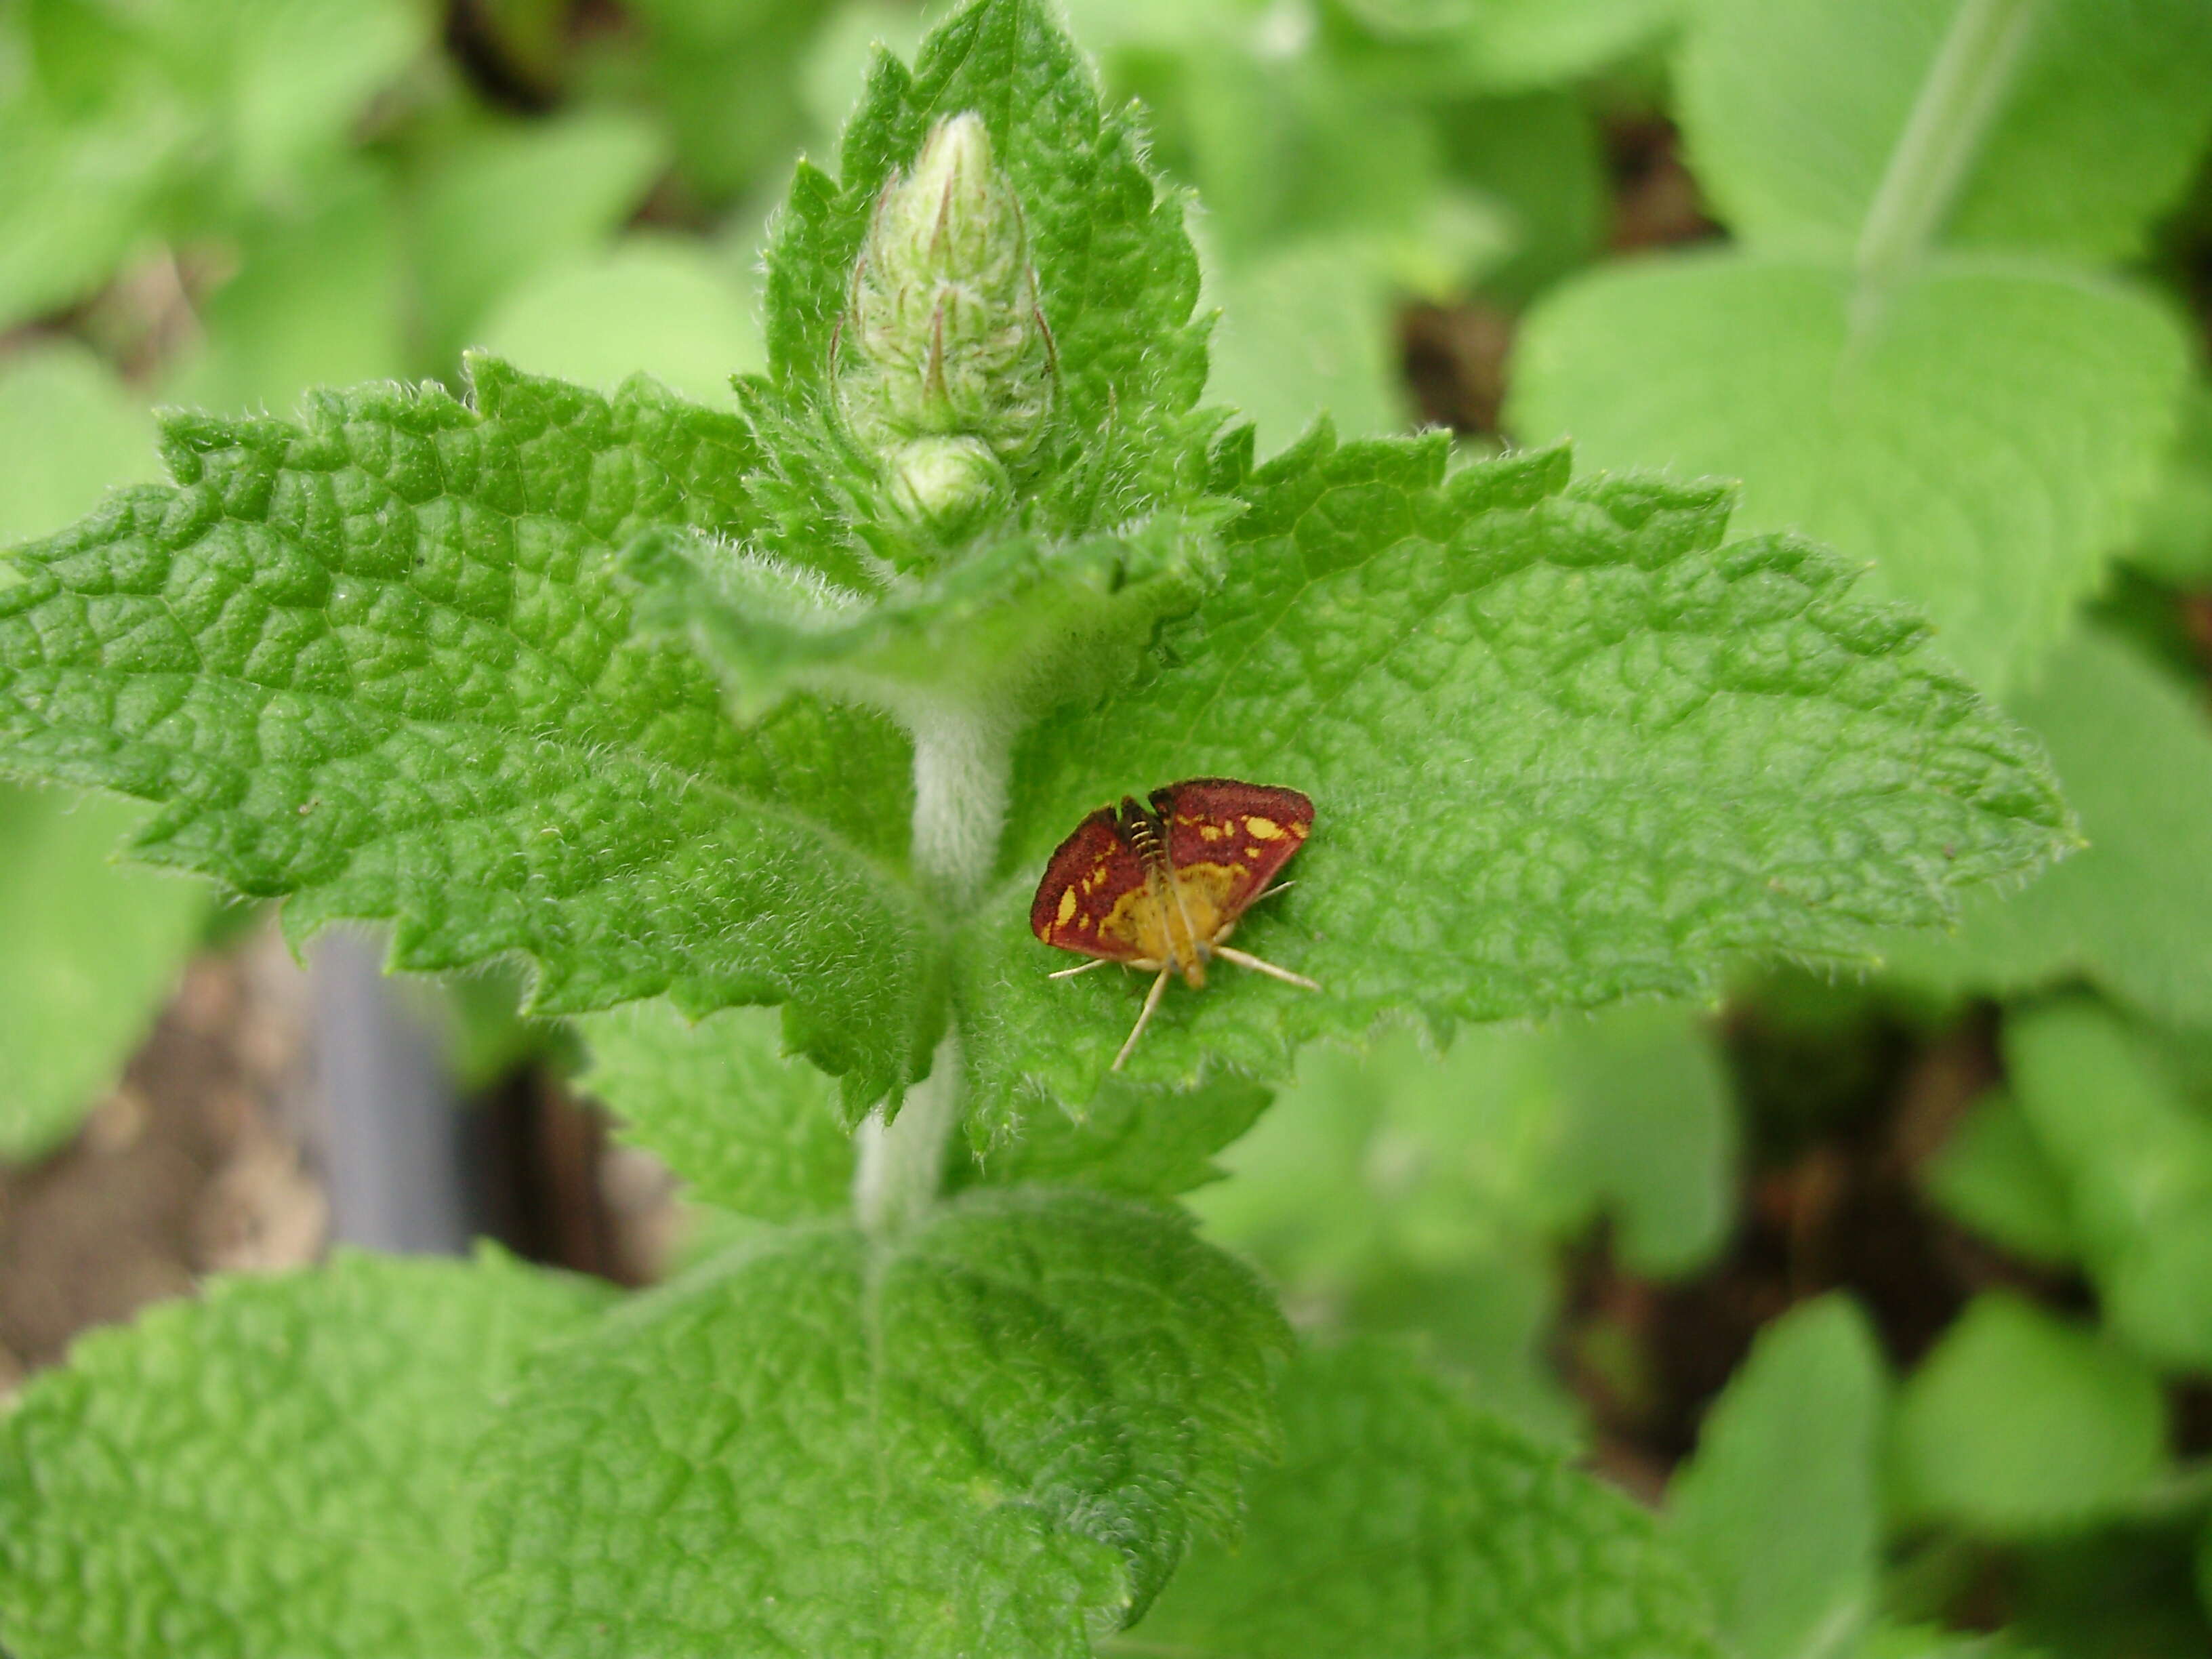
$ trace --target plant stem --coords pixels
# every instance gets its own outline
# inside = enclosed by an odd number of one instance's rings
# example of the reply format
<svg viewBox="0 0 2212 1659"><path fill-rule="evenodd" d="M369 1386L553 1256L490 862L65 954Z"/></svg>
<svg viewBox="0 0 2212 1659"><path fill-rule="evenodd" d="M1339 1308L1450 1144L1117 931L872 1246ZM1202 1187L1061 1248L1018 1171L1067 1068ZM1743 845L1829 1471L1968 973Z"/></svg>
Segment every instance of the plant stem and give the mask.
<svg viewBox="0 0 2212 1659"><path fill-rule="evenodd" d="M955 919L973 908L992 874L1005 818L1014 726L1004 719L963 706L933 704L915 711L908 722L915 741L915 793L911 859L923 889ZM957 1025L938 1043L928 1077L908 1091L895 1119L879 1107L858 1131L853 1198L856 1217L864 1230L878 1237L901 1230L928 1212L941 1186L946 1146L962 1120L964 1104L964 1068Z"/></svg>
<svg viewBox="0 0 2212 1659"><path fill-rule="evenodd" d="M877 1237L896 1232L925 1216L935 1202L941 1184L946 1146L961 1118L965 1075L957 1032L948 1032L934 1051L930 1074L908 1091L896 1116L886 1121L881 1107L861 1124L855 1137L858 1157L852 1190L855 1218L863 1230Z"/></svg>
<svg viewBox="0 0 2212 1659"><path fill-rule="evenodd" d="M1929 70L1867 213L1854 262L1863 292L1884 289L1921 255L1941 228L2008 91L2040 0L1963 0Z"/></svg>

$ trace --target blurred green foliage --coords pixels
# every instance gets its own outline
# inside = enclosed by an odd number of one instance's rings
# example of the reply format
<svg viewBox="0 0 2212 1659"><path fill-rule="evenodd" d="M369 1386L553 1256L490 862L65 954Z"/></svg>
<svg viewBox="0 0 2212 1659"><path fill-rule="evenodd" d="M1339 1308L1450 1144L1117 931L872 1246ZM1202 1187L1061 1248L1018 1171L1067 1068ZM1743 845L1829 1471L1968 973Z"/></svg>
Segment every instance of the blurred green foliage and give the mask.
<svg viewBox="0 0 2212 1659"><path fill-rule="evenodd" d="M1683 1384L1654 1334L1685 1310L1729 1304L1689 1405L1704 1428L1665 1486L1667 1520L1705 1578L1736 1659L2201 1654L2212 1631L2212 388L2205 380L2212 193L2203 187L2212 23L2197 0L1068 0L1069 21L1119 95L1142 100L1159 165L1204 198L1194 224L1217 325L1211 392L1252 416L1267 453L1327 408L1348 435L1451 416L1474 445L1573 433L1587 461L1740 477L1749 524L1820 535L1936 616L1941 644L2046 742L2090 845L2020 895L1975 899L1954 936L1902 939L1868 986L1748 975L1729 1011L1651 1006L1542 1030L1470 1030L1442 1054L1407 1031L1358 1054L1322 1047L1190 1201L1212 1236L1258 1261L1311 1327L1417 1335L1484 1403L1549 1443L1613 1457ZM151 407L286 410L313 385L458 377L466 347L605 389L641 369L695 400L726 405L729 374L765 366L756 309L763 218L798 150L829 148L876 40L908 52L936 8L839 0L17 0L0 28L0 544L46 532L155 473ZM134 811L0 789L0 1157L28 1158L63 1139L143 1033L206 918L196 888L108 865ZM1941 1329L1914 1334L1882 1297L1892 1279L1761 1256L1814 1226L1838 1159L1915 1110L1934 1126L1882 1144L1906 1206L1854 1224L1910 1228L1953 1271ZM495 976L447 1000L472 1085L548 1048ZM1461 399L1426 403L1415 320L1440 319ZM846 1179L839 1145L807 1144L824 1205ZM2089 612L2124 562L2131 600ZM1200 1178L1207 1147L1182 1158L1169 1188Z"/></svg>

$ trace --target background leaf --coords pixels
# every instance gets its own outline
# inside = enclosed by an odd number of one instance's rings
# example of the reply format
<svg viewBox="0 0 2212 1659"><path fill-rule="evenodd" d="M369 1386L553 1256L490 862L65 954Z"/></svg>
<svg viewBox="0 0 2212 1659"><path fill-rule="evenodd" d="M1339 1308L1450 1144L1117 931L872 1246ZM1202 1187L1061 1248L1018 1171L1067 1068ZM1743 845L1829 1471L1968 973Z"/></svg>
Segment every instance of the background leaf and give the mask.
<svg viewBox="0 0 2212 1659"><path fill-rule="evenodd" d="M1834 1296L1802 1304L1762 1328L1749 1357L1704 1418L1695 1456L1677 1472L1668 1489L1668 1531L1712 1589L1720 1629L1730 1649L1747 1659L1814 1659L1851 1653L1875 1610L1881 1541L1878 1478L1887 1381L1873 1332L1855 1304Z"/></svg>
<svg viewBox="0 0 2212 1659"><path fill-rule="evenodd" d="M2062 635L2075 607L2097 585L2104 558L2131 534L2171 435L2189 359L2186 342L2160 305L2115 283L2055 272L1933 259L1877 300L1861 298L1844 264L1725 251L1608 267L1559 290L1530 314L1517 344L1509 425L1533 441L1571 433L1585 463L1607 467L1662 465L1686 477L1708 473L1742 479L1744 528L1797 530L1877 564L1880 588L1913 602L1937 624L1939 651L1995 693L2022 683Z"/></svg>
<svg viewBox="0 0 2212 1659"><path fill-rule="evenodd" d="M1245 1659L1331 1659L1350 1653L1385 1653L1407 1659L1479 1652L1579 1659L1612 1656L1694 1659L1716 1653L1704 1601L1683 1566L1633 1504L1467 1403L1399 1351L1366 1346L1303 1354L1282 1386L1287 1449L1282 1465L1255 1471L1248 1488L1246 1536L1237 1547L1201 1547L1139 1627L1105 1651Z"/></svg>

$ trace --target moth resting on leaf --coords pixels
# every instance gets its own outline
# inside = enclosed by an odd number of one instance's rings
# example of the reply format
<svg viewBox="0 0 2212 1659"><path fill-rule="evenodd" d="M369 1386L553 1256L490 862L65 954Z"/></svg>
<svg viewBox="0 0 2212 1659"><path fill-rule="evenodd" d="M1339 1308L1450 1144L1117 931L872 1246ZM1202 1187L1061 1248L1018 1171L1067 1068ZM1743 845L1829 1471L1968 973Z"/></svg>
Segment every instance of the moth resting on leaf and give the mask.
<svg viewBox="0 0 2212 1659"><path fill-rule="evenodd" d="M1199 778L1154 789L1144 805L1133 797L1090 813L1051 856L1032 904L1032 930L1043 943L1095 958L1051 977L1068 977L1108 962L1119 963L1158 975L1111 1069L1120 1070L1159 1004L1170 979L1179 973L1194 989L1205 987L1206 964L1217 957L1310 990L1321 988L1314 982L1226 945L1244 911L1278 888L1268 884L1305 841L1315 813L1310 799L1297 791L1218 778Z"/></svg>

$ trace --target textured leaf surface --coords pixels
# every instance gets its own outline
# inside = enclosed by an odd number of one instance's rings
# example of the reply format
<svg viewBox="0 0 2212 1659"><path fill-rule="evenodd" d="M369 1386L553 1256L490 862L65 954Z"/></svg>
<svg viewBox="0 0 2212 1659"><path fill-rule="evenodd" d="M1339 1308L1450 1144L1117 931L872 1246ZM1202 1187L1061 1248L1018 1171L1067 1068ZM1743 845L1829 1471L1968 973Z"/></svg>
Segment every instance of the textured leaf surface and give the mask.
<svg viewBox="0 0 2212 1659"><path fill-rule="evenodd" d="M2082 999L2017 1014L2006 1024L2004 1052L2020 1109L2067 1192L2066 1221L2081 1249L2109 1323L2142 1352L2165 1364L2212 1370L2212 1124L2185 1094L2155 1051L2108 1011Z"/></svg>
<svg viewBox="0 0 2212 1659"><path fill-rule="evenodd" d="M1401 1353L1379 1346L1303 1354L1282 1388L1287 1449L1283 1465L1255 1472L1248 1486L1245 1537L1237 1548L1201 1547L1133 1634L1105 1651L1225 1659L1340 1659L1346 1654L1387 1654L1404 1659L1480 1653L1558 1659L1624 1656L1689 1659L1714 1654L1705 1606L1687 1571L1630 1501L1567 1467L1562 1458L1474 1409Z"/></svg>
<svg viewBox="0 0 2212 1659"><path fill-rule="evenodd" d="M784 1054L780 1024L763 1010L726 1010L693 1025L663 1002L649 1001L575 1021L590 1049L591 1066L579 1081L620 1117L624 1137L650 1149L689 1183L691 1198L749 1217L774 1220L841 1212L849 1202L855 1156L837 1085L811 1066ZM1039 1113L1024 1121L1021 1136L972 1156L953 1155L945 1173L948 1187L1051 1182L1139 1195L1172 1196L1218 1178L1212 1155L1244 1133L1268 1104L1271 1091L1249 1079L1224 1072L1187 1090L1111 1080L1079 1117Z"/></svg>
<svg viewBox="0 0 2212 1659"><path fill-rule="evenodd" d="M1510 424L1531 441L1571 434L1586 464L1654 466L1742 479L1745 527L1796 530L1828 542L1848 558L1875 560L1883 586L1923 609L1938 628L1937 650L1995 694L2022 682L2059 639L2075 605L2096 585L2104 558L2127 538L2170 441L2188 361L2185 340L2160 306L2114 283L1949 261L1935 261L1856 315L1853 280L1844 264L1723 252L1666 258L1607 270L1566 286L1530 315L1518 344Z"/></svg>
<svg viewBox="0 0 2212 1659"><path fill-rule="evenodd" d="M1898 939L1885 952L1893 969L1911 981L1950 991L2005 994L2084 975L2151 1015L2188 1027L2212 1027L2212 859L2204 855L2206 826L2212 823L2212 726L2198 695L2103 629L2078 627L2052 656L2037 685L2012 700L2013 712L2045 742L2090 846L2016 896L1970 896L1954 934Z"/></svg>
<svg viewBox="0 0 2212 1659"><path fill-rule="evenodd" d="M2138 253L2148 223L2182 191L2212 126L2204 87L2212 78L2212 18L2196 0L2042 0L2042 4L1981 6L1984 15L2026 15L2021 45L2007 51L2004 28L1961 76L1991 87L1996 103L1987 131L1965 145L1967 163L1944 234L1952 245L2046 250L2101 259ZM1680 115L1699 181L1737 235L1764 243L1848 246L1859 234L1963 4L1919 0L1700 0L1680 58Z"/></svg>
<svg viewBox="0 0 2212 1659"><path fill-rule="evenodd" d="M470 1638L470 1594L457 1569L468 1555L468 1492L459 1468L526 1350L601 1306L601 1291L490 1255L472 1265L344 1255L319 1271L215 1281L203 1300L161 1304L131 1327L84 1337L66 1365L31 1382L0 1424L0 1636L17 1659L154 1659L186 1653L214 1659L493 1654Z"/></svg>
<svg viewBox="0 0 2212 1659"><path fill-rule="evenodd" d="M1334 447L1321 437L1251 477L1249 511L1228 529L1230 576L1200 615L1167 625L1146 671L1091 714L1038 732L1020 753L1000 886L956 957L964 1036L988 1100L1087 1100L1134 1017L1140 987L1111 971L1053 983L1056 959L1026 925L1033 885L1053 847L1098 803L1189 775L1223 775L1304 790L1318 811L1292 890L1248 915L1239 944L1323 984L1318 995L1223 967L1205 994L1173 989L1129 1065L1140 1081L1191 1078L1208 1054L1263 1078L1282 1076L1291 1048L1322 1032L1363 1033L1384 1012L1479 1020L1706 987L1727 963L1763 952L1859 958L1875 924L1942 918L1960 886L2027 870L2061 844L2063 811L2028 744L1917 651L1910 618L1849 599L1850 574L1832 554L1784 537L1722 544L1727 492L1626 477L1565 488L1565 453L1522 454L1447 476L1444 444L1430 439Z"/></svg>
<svg viewBox="0 0 2212 1659"><path fill-rule="evenodd" d="M1820 1659L1846 1652L1872 1617L1877 1596L1881 1523L1878 1474L1887 1384L1875 1336L1856 1306L1838 1296L1801 1305L1762 1329L1747 1361L1704 1419L1695 1455L1675 1476L1668 1492L1668 1529L1713 1592L1720 1630L1734 1652L1759 1659Z"/></svg>
<svg viewBox="0 0 2212 1659"><path fill-rule="evenodd" d="M1028 1191L971 1196L893 1245L872 1247L842 1227L789 1231L738 1249L641 1298L588 1337L547 1354L482 1458L492 1625L517 1654L703 1656L757 1651L1024 1656L1089 1654L1088 1635L1144 1606L1200 1528L1220 1529L1234 1515L1238 1461L1272 1445L1265 1358L1283 1339L1279 1321L1249 1277L1164 1211L1094 1195Z"/></svg>
<svg viewBox="0 0 2212 1659"><path fill-rule="evenodd" d="M318 398L301 423L176 419L167 447L177 487L132 492L73 530L19 554L19 582L0 592L0 765L163 801L139 854L259 895L291 894L286 920L296 937L336 918L393 919L396 965L443 969L514 951L533 959L539 1011L573 1012L665 991L693 1012L743 1001L788 1000L791 1036L865 1103L912 1077L936 1038L935 969L900 870L911 805L905 740L881 720L798 699L750 729L729 724L710 676L687 655L629 639L626 605L605 569L609 550L653 524L723 524L750 447L741 427L640 383L612 400L479 362L476 407L386 387Z"/></svg>
<svg viewBox="0 0 2212 1659"><path fill-rule="evenodd" d="M575 1021L589 1052L589 1064L576 1083L617 1114L623 1138L649 1149L686 1182L690 1198L770 1222L837 1213L849 1202L854 1154L836 1083L814 1067L782 1054L781 1023L766 1009L726 1009L694 1025L665 1002L654 999Z"/></svg>
<svg viewBox="0 0 2212 1659"><path fill-rule="evenodd" d="M1184 200L1160 186L1144 164L1140 136L1127 113L1103 112L1090 69L1042 0L974 0L926 39L912 73L887 54L876 61L864 100L844 132L836 179L804 164L768 254L767 332L773 375L783 388L817 395L827 381L833 335L877 196L892 171L910 162L933 121L969 110L979 115L1021 202L1042 308L1054 337L1060 395L1072 429L1090 442L1111 445L1111 501L1150 503L1187 477L1193 457L1189 413L1206 384L1205 325L1192 317L1199 290L1198 260L1182 227ZM1111 524L1126 506L1099 518Z"/></svg>
<svg viewBox="0 0 2212 1659"><path fill-rule="evenodd" d="M1906 1382L1899 1398L1889 1450L1892 1501L1910 1517L1944 1519L1988 1536L2031 1535L2093 1526L2142 1494L2164 1464L2165 1409L2156 1377L2140 1359L2100 1334L2066 1322L2008 1292L1978 1296Z"/></svg>

